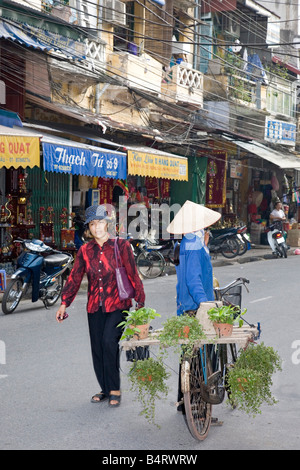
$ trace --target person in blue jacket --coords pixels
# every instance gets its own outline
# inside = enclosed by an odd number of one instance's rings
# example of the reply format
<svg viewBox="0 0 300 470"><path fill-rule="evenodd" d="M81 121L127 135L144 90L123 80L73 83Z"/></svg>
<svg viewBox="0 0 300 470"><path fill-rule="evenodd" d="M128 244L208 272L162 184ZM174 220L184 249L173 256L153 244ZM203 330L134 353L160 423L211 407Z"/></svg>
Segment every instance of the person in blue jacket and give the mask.
<svg viewBox="0 0 300 470"><path fill-rule="evenodd" d="M187 312L196 311L202 302L210 301L214 301L213 280L213 271L209 251L204 240L204 230L190 233L184 236L180 244L179 259L179 263L176 267L177 279L177 284L176 288L177 294L177 315L181 315Z"/></svg>
<svg viewBox="0 0 300 470"><path fill-rule="evenodd" d="M213 281L213 271L209 251L205 242L205 234L204 229L219 220L220 214L203 206L187 200L167 228L168 233L184 235L181 241L179 251L179 258L176 263L177 283L176 289L177 293L177 315L195 315L201 303L214 300ZM178 398L178 405L177 410L184 412L182 401L183 396L181 389L181 372L179 369Z"/></svg>

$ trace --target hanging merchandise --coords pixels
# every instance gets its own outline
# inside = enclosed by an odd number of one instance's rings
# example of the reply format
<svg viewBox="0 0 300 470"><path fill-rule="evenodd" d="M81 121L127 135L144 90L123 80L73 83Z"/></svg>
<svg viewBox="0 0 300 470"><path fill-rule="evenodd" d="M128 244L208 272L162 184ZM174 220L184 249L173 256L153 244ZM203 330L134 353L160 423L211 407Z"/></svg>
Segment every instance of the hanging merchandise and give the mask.
<svg viewBox="0 0 300 470"><path fill-rule="evenodd" d="M271 178L271 184L274 191L278 191L279 189L279 183L275 172L273 172L273 174Z"/></svg>

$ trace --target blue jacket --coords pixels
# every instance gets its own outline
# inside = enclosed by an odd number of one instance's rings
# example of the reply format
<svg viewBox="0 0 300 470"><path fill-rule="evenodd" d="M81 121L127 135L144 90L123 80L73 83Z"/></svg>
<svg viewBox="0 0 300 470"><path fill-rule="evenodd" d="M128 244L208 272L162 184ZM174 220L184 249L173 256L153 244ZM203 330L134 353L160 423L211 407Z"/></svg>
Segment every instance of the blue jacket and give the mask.
<svg viewBox="0 0 300 470"><path fill-rule="evenodd" d="M177 276L177 315L182 315L187 310L196 310L201 302L214 300L213 281L213 271L210 256L206 249L205 249L201 240L196 234L188 234L183 237L180 245L179 264L176 268Z"/></svg>

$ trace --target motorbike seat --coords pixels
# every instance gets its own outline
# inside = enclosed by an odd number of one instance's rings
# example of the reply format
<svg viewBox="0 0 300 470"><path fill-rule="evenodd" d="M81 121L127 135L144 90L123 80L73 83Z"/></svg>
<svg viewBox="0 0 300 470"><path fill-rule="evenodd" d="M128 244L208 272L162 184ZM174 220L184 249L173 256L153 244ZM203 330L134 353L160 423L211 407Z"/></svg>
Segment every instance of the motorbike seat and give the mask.
<svg viewBox="0 0 300 470"><path fill-rule="evenodd" d="M47 256L44 260L45 267L46 266L60 266L69 261L69 256L65 254L61 253L56 253L58 254L54 254Z"/></svg>

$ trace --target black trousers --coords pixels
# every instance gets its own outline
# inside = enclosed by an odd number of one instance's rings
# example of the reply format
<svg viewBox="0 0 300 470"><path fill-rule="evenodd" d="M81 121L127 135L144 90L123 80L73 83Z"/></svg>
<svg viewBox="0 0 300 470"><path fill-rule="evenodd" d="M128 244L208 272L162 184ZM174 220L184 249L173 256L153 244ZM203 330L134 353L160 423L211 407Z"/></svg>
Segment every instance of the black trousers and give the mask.
<svg viewBox="0 0 300 470"><path fill-rule="evenodd" d="M94 370L101 389L107 395L113 390L120 390L120 380L119 341L122 334L122 329L116 326L125 318L120 309L109 313L103 312L101 306L98 311L94 313L88 313L88 321Z"/></svg>

